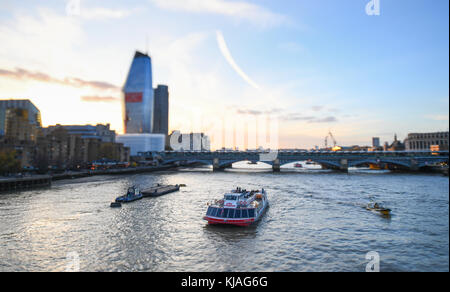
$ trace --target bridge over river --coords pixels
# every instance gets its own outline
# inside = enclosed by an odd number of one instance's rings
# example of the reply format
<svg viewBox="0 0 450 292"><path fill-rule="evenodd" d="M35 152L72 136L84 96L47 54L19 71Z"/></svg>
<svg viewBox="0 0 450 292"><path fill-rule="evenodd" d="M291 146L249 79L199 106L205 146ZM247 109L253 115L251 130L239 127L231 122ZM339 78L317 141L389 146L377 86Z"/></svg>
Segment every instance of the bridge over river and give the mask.
<svg viewBox="0 0 450 292"><path fill-rule="evenodd" d="M417 171L427 167L433 166L439 163L448 163L449 159L449 151L440 151L436 152L426 151L415 152L409 151L376 151L372 152L362 151L277 151L270 152L256 151L167 151L159 153L163 160L163 164L171 164L175 163L212 165L214 170L219 170L231 167L233 163L244 161L256 162L260 161L272 165L273 171L280 171L280 166L290 163L302 161L311 161L320 164L323 168L347 171L349 167L354 167L366 165L376 165L382 168L397 169Z"/></svg>

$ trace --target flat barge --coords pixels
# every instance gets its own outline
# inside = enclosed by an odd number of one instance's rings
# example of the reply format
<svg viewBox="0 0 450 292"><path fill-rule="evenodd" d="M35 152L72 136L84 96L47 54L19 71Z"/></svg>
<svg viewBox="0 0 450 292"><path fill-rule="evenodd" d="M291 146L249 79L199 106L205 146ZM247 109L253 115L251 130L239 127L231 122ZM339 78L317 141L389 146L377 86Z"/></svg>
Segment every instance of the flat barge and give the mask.
<svg viewBox="0 0 450 292"><path fill-rule="evenodd" d="M157 185L148 189L142 191L142 195L145 197L156 197L160 196L174 192L179 191L180 187L180 185L176 184L178 185Z"/></svg>

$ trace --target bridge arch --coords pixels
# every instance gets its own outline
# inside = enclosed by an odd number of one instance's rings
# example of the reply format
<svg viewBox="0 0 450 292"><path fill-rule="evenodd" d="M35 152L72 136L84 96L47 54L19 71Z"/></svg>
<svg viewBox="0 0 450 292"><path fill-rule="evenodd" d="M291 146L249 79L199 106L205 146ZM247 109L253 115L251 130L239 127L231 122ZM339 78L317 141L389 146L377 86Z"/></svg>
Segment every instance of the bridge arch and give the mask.
<svg viewBox="0 0 450 292"><path fill-rule="evenodd" d="M252 160L240 159L238 160L233 160L223 161L219 161L219 167L222 168L230 168L235 163L241 162L254 161ZM273 165L269 162L256 160L256 162L267 164L268 166L272 166Z"/></svg>
<svg viewBox="0 0 450 292"><path fill-rule="evenodd" d="M328 160L312 159L307 160L313 162L317 164L323 165L329 168L340 168L341 166L340 161L338 160ZM306 160L283 160L281 161L280 162L280 167L285 165L293 163L303 162ZM273 162L263 162L271 165L273 165Z"/></svg>
<svg viewBox="0 0 450 292"><path fill-rule="evenodd" d="M287 165L288 164L303 162L305 160L295 160L297 161L291 160L293 161L280 161L280 167L283 166ZM268 164L273 165L273 163L271 164L269 163L271 162L266 163Z"/></svg>
<svg viewBox="0 0 450 292"><path fill-rule="evenodd" d="M353 160L348 162L348 167L356 167L365 164L372 164L379 165L381 163L380 160L368 159L364 159L366 160Z"/></svg>
<svg viewBox="0 0 450 292"><path fill-rule="evenodd" d="M448 164L449 160L448 158L441 158L443 159L438 159L434 161L432 162L434 163L430 163L427 161L420 161L417 165L418 168L421 168L429 166L435 163L443 163L447 162Z"/></svg>
<svg viewBox="0 0 450 292"><path fill-rule="evenodd" d="M339 161L329 160L312 160L312 161L330 168L340 168L341 166L340 162Z"/></svg>
<svg viewBox="0 0 450 292"><path fill-rule="evenodd" d="M178 159L172 159L170 160L166 160L161 164L165 165L177 162L186 162L191 164L196 163L202 164L205 165L213 165L213 162L208 160L194 160L182 159L184 160Z"/></svg>
<svg viewBox="0 0 450 292"><path fill-rule="evenodd" d="M381 163L394 165L409 168L411 168L411 162L409 161L403 161L387 159L380 159L378 164L380 164Z"/></svg>

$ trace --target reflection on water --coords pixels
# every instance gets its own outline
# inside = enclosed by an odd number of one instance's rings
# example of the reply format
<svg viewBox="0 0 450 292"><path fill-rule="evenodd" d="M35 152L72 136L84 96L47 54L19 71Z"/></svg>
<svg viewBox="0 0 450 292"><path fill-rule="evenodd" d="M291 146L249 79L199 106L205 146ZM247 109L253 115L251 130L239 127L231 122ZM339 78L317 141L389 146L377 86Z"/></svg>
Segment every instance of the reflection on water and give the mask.
<svg viewBox="0 0 450 292"><path fill-rule="evenodd" d="M66 254L73 252L79 254L81 270L96 271L364 271L367 263L365 256L368 251L376 251L381 255L381 271L448 271L449 226L448 221L449 179L438 175L394 174L384 172L356 171L349 175L342 173L298 170L273 173L263 169L251 172L242 169L213 173L207 169L119 176L101 176L56 182L51 188L0 195L0 271L64 271L67 264ZM268 191L270 207L257 225L249 227L208 226L202 218L206 210L206 202L221 197L223 193L239 185L250 190L263 187ZM110 208L109 203L116 197L123 194L129 185L137 185L143 188L158 184L187 184L179 192L156 198L148 198L122 206L118 209ZM372 201L382 202L393 211L389 218L367 210L365 206Z"/></svg>

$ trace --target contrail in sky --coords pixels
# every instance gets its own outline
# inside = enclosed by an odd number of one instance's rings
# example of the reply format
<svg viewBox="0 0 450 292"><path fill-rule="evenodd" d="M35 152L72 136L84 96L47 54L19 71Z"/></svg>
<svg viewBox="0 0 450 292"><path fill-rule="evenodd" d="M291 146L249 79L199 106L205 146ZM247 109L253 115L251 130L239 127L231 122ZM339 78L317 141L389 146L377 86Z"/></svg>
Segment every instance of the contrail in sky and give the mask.
<svg viewBox="0 0 450 292"><path fill-rule="evenodd" d="M226 60L229 64L248 84L257 89L260 90L260 89L259 85L254 82L236 63L231 54L227 46L222 33L221 31L216 31L216 37L219 48Z"/></svg>

